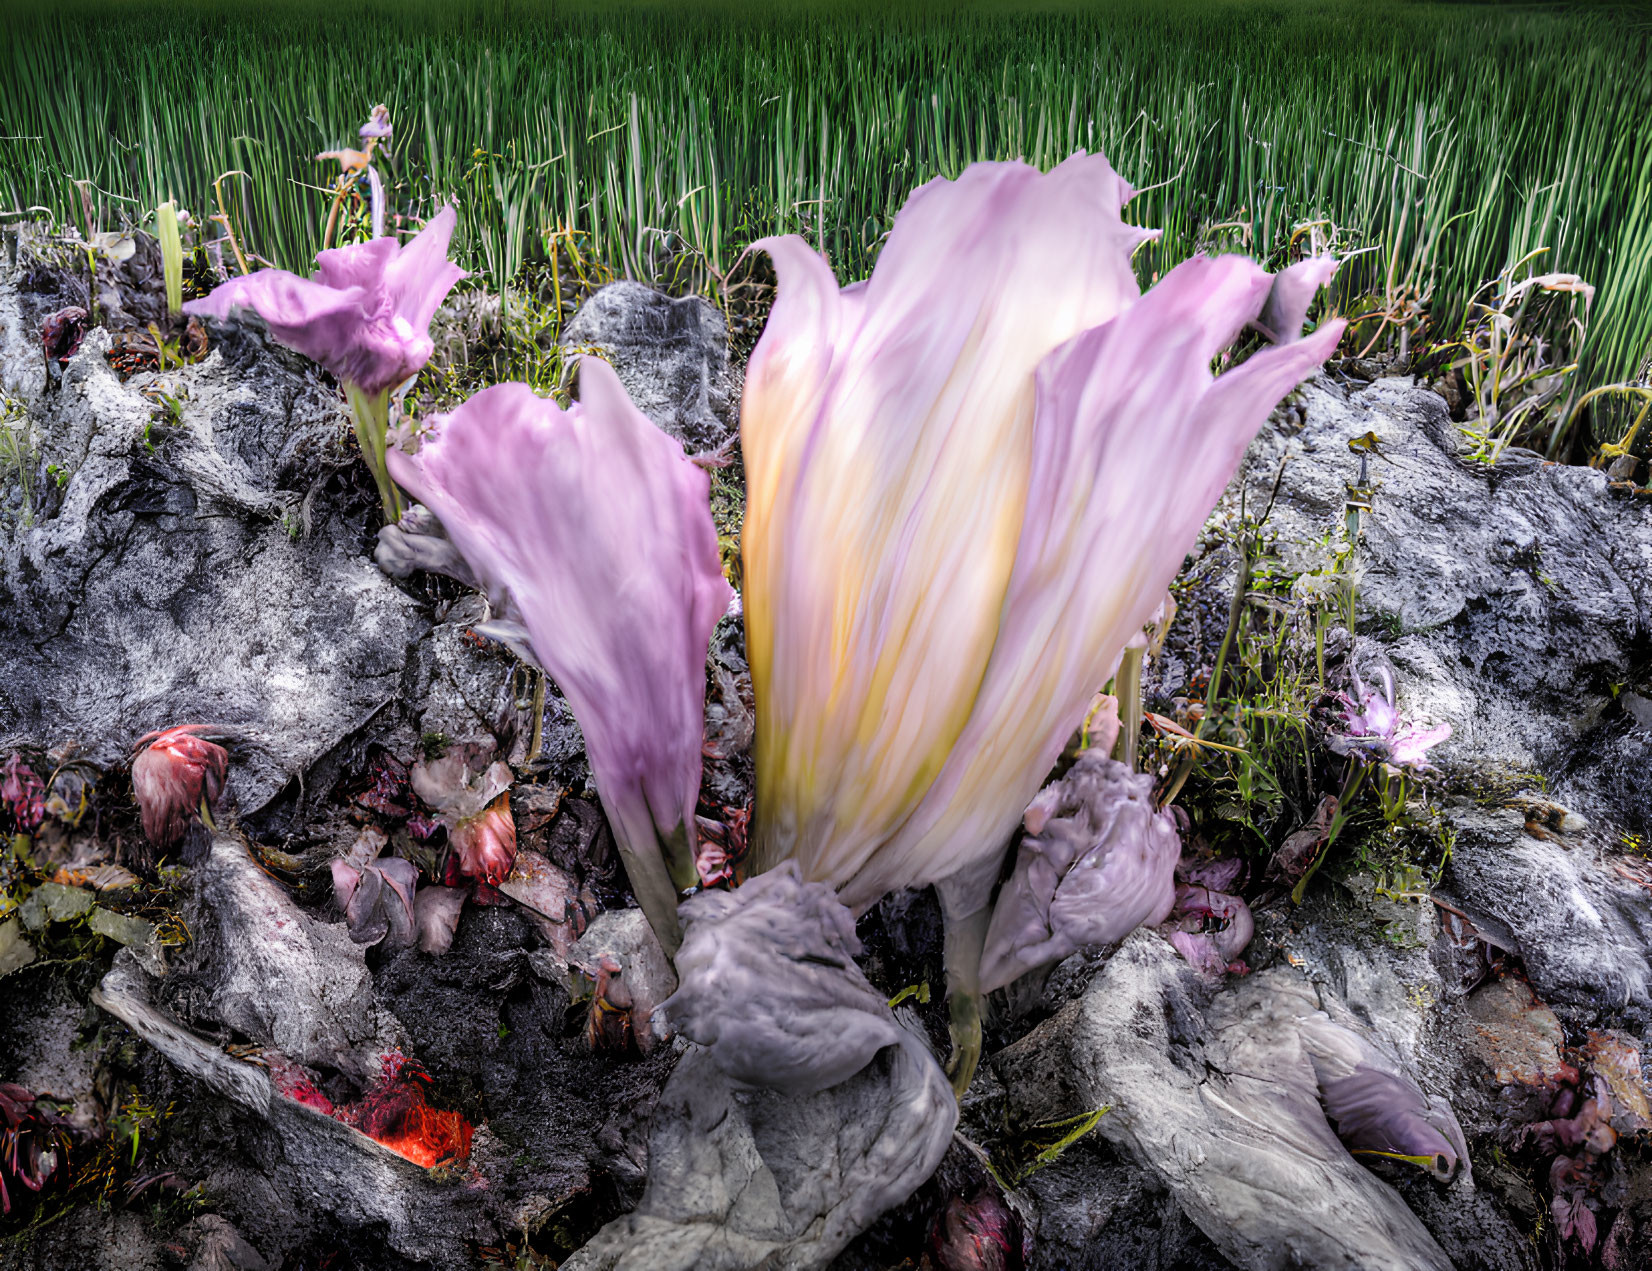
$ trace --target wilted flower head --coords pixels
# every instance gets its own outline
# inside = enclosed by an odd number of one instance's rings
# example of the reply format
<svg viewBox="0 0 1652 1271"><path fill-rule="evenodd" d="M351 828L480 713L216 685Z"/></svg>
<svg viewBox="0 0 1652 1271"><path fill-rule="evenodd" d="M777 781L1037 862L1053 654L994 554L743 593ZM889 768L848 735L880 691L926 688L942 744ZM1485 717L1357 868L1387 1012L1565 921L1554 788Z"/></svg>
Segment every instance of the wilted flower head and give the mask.
<svg viewBox="0 0 1652 1271"><path fill-rule="evenodd" d="M1130 253L1152 234L1123 223L1119 210L1133 192L1101 156L1078 155L1045 175L1022 163L983 163L917 190L901 213L869 281L841 290L826 263L799 237L765 240L779 276L778 299L748 368L741 420L749 499L743 542L748 645L758 708L755 849L763 863L794 855L808 878L831 881L857 910L887 891L968 873L979 908L1013 827L1118 660L1125 642L1151 616L1256 429L1279 399L1331 352L1342 324L1261 351L1213 383L1208 365L1268 303L1277 281L1240 256L1189 259L1139 297ZM1294 265L1275 320L1302 322L1308 276L1325 265Z"/></svg>
<svg viewBox="0 0 1652 1271"><path fill-rule="evenodd" d="M807 1094L837 1085L861 1070L887 1045L914 1046L932 1068L935 1062L924 1047L896 1021L885 1000L867 981L853 959L861 950L853 916L827 885L803 882L791 861L730 891L703 891L682 904L686 932L676 961L680 988L659 1007L680 1033L708 1049L723 1072L745 1084Z"/></svg>
<svg viewBox="0 0 1652 1271"><path fill-rule="evenodd" d="M65 1163L75 1133L68 1122L51 1109L38 1106L35 1094L23 1087L12 1083L0 1083L0 1214L11 1212L12 1198L8 1184L19 1184L38 1193Z"/></svg>
<svg viewBox="0 0 1652 1271"><path fill-rule="evenodd" d="M1168 918L1159 929L1190 964L1206 973L1243 972L1246 968L1239 958L1254 934L1254 921L1247 904L1235 893L1245 865L1239 857L1200 860L1185 854L1176 867L1175 901Z"/></svg>
<svg viewBox="0 0 1652 1271"><path fill-rule="evenodd" d="M458 871L462 876L496 887L510 875L517 851L515 826L510 807L510 797L507 791L477 815L459 820L449 831L450 843L458 861Z"/></svg>
<svg viewBox="0 0 1652 1271"><path fill-rule="evenodd" d="M446 259L457 216L452 208L444 208L405 246L392 237L379 237L362 244L329 249L317 254L317 272L309 279L271 268L229 280L204 298L184 304L186 314L224 318L236 309L252 309L263 317L275 337L324 366L340 380L372 396L397 385L421 369L434 349L428 331L432 315L453 285L467 274Z"/></svg>
<svg viewBox="0 0 1652 1271"><path fill-rule="evenodd" d="M561 688L583 733L596 783L634 890L668 952L676 947L675 892L693 884L694 813L700 780L706 658L711 631L730 603L708 504L708 477L631 403L609 365L589 356L580 363L580 401L565 411L519 383L488 388L436 423L414 457L391 451L390 473L434 513L498 610L519 617L535 658Z"/></svg>
<svg viewBox="0 0 1652 1271"><path fill-rule="evenodd" d="M227 735L206 725L184 725L147 734L136 743L132 771L133 790L139 804L145 837L159 850L178 844L204 805L209 812L221 794L228 764L228 753L209 738Z"/></svg>
<svg viewBox="0 0 1652 1271"><path fill-rule="evenodd" d="M415 890L419 873L413 863L400 857L380 855L387 843L385 834L369 826L361 831L348 854L331 862L335 900L344 912L352 941L369 945L385 940L391 948L404 948L413 944L417 933L415 922Z"/></svg>
<svg viewBox="0 0 1652 1271"><path fill-rule="evenodd" d="M1025 1235L1022 1221L994 1187L983 1187L969 1200L959 1194L951 1197L932 1225L930 1236L930 1251L940 1271L1022 1271L1025 1265L1024 1249Z"/></svg>
<svg viewBox="0 0 1652 1271"><path fill-rule="evenodd" d="M417 761L408 775L415 794L438 813L438 819L447 827L451 849L446 883L457 885L461 879L471 879L494 888L509 875L516 856L516 829L510 810L509 791L515 777L507 763L496 761L489 763L487 754L475 746L452 746L438 759Z"/></svg>
<svg viewBox="0 0 1652 1271"><path fill-rule="evenodd" d="M1022 974L1056 962L1083 947L1114 944L1139 925L1161 923L1174 903L1174 872L1181 847L1173 816L1152 806L1152 779L1095 750L1084 751L1063 778L1042 790L1023 817L1026 829L1013 874L998 893L981 966L981 988L985 992L1011 983Z"/></svg>

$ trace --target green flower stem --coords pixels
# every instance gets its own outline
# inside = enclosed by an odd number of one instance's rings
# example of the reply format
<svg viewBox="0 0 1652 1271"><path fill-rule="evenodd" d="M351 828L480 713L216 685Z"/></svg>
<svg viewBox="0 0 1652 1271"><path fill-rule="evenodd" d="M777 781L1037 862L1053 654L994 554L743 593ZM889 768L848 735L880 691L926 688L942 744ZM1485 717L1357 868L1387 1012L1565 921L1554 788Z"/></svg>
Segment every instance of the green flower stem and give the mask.
<svg viewBox="0 0 1652 1271"><path fill-rule="evenodd" d="M354 384L346 383L344 387L351 411L355 432L361 451L373 474L387 525L400 520L403 511L400 492L389 476L386 463L389 389L370 395Z"/></svg>
<svg viewBox="0 0 1652 1271"><path fill-rule="evenodd" d="M942 901L944 928L943 949L947 986L952 1052L946 1069L955 1093L961 1097L972 1081L982 1053L983 995L980 988L980 967L992 911L990 905L984 904L970 912L960 914L956 911L969 899L951 893L944 881L937 889Z"/></svg>

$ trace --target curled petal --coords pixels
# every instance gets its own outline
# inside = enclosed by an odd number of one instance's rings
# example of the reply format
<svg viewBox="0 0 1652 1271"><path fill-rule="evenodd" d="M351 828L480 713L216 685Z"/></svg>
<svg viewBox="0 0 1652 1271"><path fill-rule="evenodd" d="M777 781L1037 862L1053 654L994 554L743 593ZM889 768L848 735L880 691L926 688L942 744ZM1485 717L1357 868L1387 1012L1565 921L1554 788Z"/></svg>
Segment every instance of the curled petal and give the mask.
<svg viewBox="0 0 1652 1271"><path fill-rule="evenodd" d="M1302 260L1274 276L1268 298L1263 307L1258 323L1275 343L1288 343L1299 338L1310 307L1319 290L1330 283L1339 262L1332 256L1318 256Z"/></svg>
<svg viewBox="0 0 1652 1271"><path fill-rule="evenodd" d="M519 615L536 657L564 693L585 738L594 777L639 899L667 950L676 946L675 891L693 884L694 811L700 781L706 659L710 634L733 594L721 572L705 473L630 403L610 366L587 356L580 368L581 401L565 411L518 383L489 388L437 423L415 457L391 451L391 474L434 512L499 611Z"/></svg>
<svg viewBox="0 0 1652 1271"><path fill-rule="evenodd" d="M1061 780L1044 789L1027 812L1026 825L1039 827L1023 839L1012 876L1000 891L991 919L980 973L983 992L1007 985L1025 973L1054 963L1083 947L1114 944L1139 925L1162 922L1174 900L1174 873L1181 846L1172 816L1152 807L1152 779L1096 751L1085 751Z"/></svg>
<svg viewBox="0 0 1652 1271"><path fill-rule="evenodd" d="M860 949L852 915L824 884L803 883L792 861L728 891L703 891L684 903L685 936L676 961L680 988L660 1006L679 1032L708 1049L722 1071L741 1083L799 1093L818 1092L849 1079L887 1045L902 1045L934 1064L925 1047L895 1020L883 997L868 983L853 960Z"/></svg>
<svg viewBox="0 0 1652 1271"><path fill-rule="evenodd" d="M1432 1121L1430 1105L1414 1085L1399 1075L1362 1064L1346 1077L1321 1079L1320 1090L1328 1118L1345 1145L1355 1152L1376 1153L1415 1159L1422 1167L1444 1179L1455 1173L1461 1154L1460 1147Z"/></svg>
<svg viewBox="0 0 1652 1271"><path fill-rule="evenodd" d="M428 224L390 260L385 271L384 282L394 313L417 332L425 333L427 344L429 324L444 297L467 273L446 259L456 223L456 211L446 206Z"/></svg>
<svg viewBox="0 0 1652 1271"><path fill-rule="evenodd" d="M348 912L353 898L361 878L361 870L353 866L340 857L331 861L331 873L334 889L335 901L341 911Z"/></svg>
<svg viewBox="0 0 1652 1271"><path fill-rule="evenodd" d="M361 869L352 889L344 872L352 868L342 862L334 862L335 895L349 894L343 906L351 938L357 943L370 944L384 940L391 948L406 948L414 943L414 893L417 883L417 867L401 857L384 857Z"/></svg>
<svg viewBox="0 0 1652 1271"><path fill-rule="evenodd" d="M450 576L468 587L477 588L478 584L458 550L446 535L439 522L424 505L414 504L395 524L383 526L378 532L378 545L374 552L376 564L391 577L405 579L417 570Z"/></svg>
<svg viewBox="0 0 1652 1271"><path fill-rule="evenodd" d="M1330 1019L1322 1010L1299 1016L1300 1038L1313 1066L1326 1115L1341 1140L1354 1153L1406 1158L1445 1181L1467 1157L1466 1141L1448 1101L1429 1097L1386 1055L1362 1035Z"/></svg>
<svg viewBox="0 0 1652 1271"><path fill-rule="evenodd" d="M414 900L414 918L418 948L425 953L444 954L451 946L466 897L466 889L435 885L419 889Z"/></svg>
<svg viewBox="0 0 1652 1271"><path fill-rule="evenodd" d="M200 734L213 731L204 725L185 725L147 735L136 744L139 748L132 765L132 779L145 835L156 848L168 848L182 839L186 829L197 817L203 799L210 808L221 794L228 761L227 751Z"/></svg>

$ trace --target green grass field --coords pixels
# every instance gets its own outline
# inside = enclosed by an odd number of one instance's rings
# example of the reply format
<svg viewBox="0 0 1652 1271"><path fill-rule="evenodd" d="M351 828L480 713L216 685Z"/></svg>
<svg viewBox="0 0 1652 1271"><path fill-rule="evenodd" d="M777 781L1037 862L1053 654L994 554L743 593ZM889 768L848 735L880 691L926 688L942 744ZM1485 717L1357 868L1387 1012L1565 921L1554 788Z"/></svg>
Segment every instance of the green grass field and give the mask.
<svg viewBox="0 0 1652 1271"><path fill-rule="evenodd" d="M1046 167L1079 148L1104 151L1143 192L1127 214L1166 233L1138 258L1145 279L1202 246L1246 250L1277 265L1318 226L1349 259L1338 282L1344 309L1426 300L1430 340L1455 337L1475 289L1530 250L1547 247L1532 269L1574 272L1596 286L1580 384L1644 377L1652 335L1652 23L1622 11L1454 4L1360 4L1289 0L1051 7L699 7L366 4L356 0L259 8L129 0L84 10L15 11L0 38L0 198L81 224L86 204L106 227L173 196L201 216L214 211L213 178L231 169L224 196L240 237L264 259L302 269L321 241L331 173L312 156L353 140L370 105L387 102L397 129L385 169L398 210L418 215L451 198L461 206L460 256L497 282L546 251L547 235L574 230L586 251L637 277L711 290L750 240L781 230L818 240L844 278L864 275L908 190L978 159L1020 157Z"/></svg>

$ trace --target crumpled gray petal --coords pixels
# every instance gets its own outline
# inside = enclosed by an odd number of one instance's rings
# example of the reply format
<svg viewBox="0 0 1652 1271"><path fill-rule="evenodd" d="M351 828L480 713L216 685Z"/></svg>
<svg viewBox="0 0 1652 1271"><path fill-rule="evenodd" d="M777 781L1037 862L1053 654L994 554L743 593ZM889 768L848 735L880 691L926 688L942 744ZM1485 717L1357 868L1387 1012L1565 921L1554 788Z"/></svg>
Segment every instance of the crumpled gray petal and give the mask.
<svg viewBox="0 0 1652 1271"><path fill-rule="evenodd" d="M800 1094L822 1091L849 1079L886 1046L916 1047L933 1064L926 1047L896 1021L883 996L868 983L853 959L861 951L852 915L828 885L803 882L795 862L789 861L731 891L703 891L680 908L687 927L677 960L680 988L660 1006L678 1032L708 1049L719 1067L738 1083Z"/></svg>
<svg viewBox="0 0 1652 1271"><path fill-rule="evenodd" d="M1115 944L1137 926L1162 922L1174 903L1174 870L1181 851L1173 816L1152 807L1152 779L1094 749L1082 753L1066 775L1040 792L1023 817L1026 829L1013 875L1002 888L995 905L982 962L982 991L1003 987L1027 972L1055 963L1082 947Z"/></svg>
<svg viewBox="0 0 1652 1271"><path fill-rule="evenodd" d="M374 560L384 572L394 578L405 579L417 571L437 573L450 577L473 589L480 589L475 576L447 535L438 518L425 505L414 503L397 522L383 527L378 532L378 544L374 553Z"/></svg>

